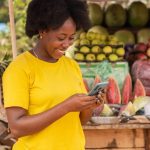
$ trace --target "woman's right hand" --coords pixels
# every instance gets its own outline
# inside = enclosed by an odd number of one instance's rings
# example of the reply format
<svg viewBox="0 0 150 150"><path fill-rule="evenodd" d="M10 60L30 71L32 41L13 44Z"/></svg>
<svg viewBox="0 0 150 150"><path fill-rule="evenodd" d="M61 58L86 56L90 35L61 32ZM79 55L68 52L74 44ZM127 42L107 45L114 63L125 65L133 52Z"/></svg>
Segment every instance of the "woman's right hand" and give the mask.
<svg viewBox="0 0 150 150"><path fill-rule="evenodd" d="M81 111L85 109L87 109L96 105L97 100L96 96L88 96L85 94L77 94L73 95L67 99L66 100L65 102L69 111L72 112L77 111Z"/></svg>

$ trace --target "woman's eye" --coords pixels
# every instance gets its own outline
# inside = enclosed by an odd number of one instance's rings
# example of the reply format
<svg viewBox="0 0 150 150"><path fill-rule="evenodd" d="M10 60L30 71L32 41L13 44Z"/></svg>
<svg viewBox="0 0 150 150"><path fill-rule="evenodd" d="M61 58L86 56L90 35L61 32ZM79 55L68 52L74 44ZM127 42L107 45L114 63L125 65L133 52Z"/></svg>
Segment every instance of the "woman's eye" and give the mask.
<svg viewBox="0 0 150 150"><path fill-rule="evenodd" d="M70 41L71 39L72 41L76 38L74 37L70 37Z"/></svg>
<svg viewBox="0 0 150 150"><path fill-rule="evenodd" d="M65 40L65 38L58 38L59 41L61 41Z"/></svg>

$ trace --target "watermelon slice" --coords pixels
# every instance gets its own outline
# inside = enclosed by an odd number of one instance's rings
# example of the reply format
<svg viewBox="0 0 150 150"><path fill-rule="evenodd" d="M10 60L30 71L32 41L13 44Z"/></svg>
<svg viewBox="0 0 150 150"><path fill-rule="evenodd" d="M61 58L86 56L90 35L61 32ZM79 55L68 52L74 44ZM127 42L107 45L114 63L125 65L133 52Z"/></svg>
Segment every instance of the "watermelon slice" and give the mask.
<svg viewBox="0 0 150 150"><path fill-rule="evenodd" d="M132 96L132 82L130 74L126 74L128 75L126 76L123 84L122 93L122 104L128 104L128 103Z"/></svg>
<svg viewBox="0 0 150 150"><path fill-rule="evenodd" d="M96 75L93 82L92 87L93 88L96 84L101 82L101 77L98 75Z"/></svg>
<svg viewBox="0 0 150 150"><path fill-rule="evenodd" d="M106 93L106 97L109 104L120 104L121 102L121 97L120 92L117 81L112 77L109 77L108 82L108 84Z"/></svg>
<svg viewBox="0 0 150 150"><path fill-rule="evenodd" d="M134 86L133 95L133 99L134 99L140 96L146 96L145 88L144 87L141 81L139 80L141 79L136 79L135 85Z"/></svg>

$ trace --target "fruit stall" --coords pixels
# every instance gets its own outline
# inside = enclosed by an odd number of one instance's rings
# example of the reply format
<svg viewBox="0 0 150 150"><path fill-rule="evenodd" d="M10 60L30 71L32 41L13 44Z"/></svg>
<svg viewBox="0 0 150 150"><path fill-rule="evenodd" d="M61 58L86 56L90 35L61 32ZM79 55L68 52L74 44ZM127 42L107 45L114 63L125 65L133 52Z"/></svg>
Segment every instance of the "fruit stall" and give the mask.
<svg viewBox="0 0 150 150"><path fill-rule="evenodd" d="M88 92L99 82L108 82L108 86L105 88L105 92L102 97L105 103L94 110L90 121L83 127L86 139L86 149L89 150L111 149L116 150L150 150L150 27L150 12L149 1L134 1L118 0L114 1L98 0L88 0L89 17L91 21L92 27L87 31L78 31L76 35L76 39L72 46L68 50L66 54L77 61L81 69L85 86Z"/></svg>
<svg viewBox="0 0 150 150"><path fill-rule="evenodd" d="M73 45L68 48L66 55L77 61L81 69L83 77L83 81L88 92L98 83L107 81L108 85L104 90L102 97L104 101L104 105L102 105L93 110L92 116L89 122L83 126L86 140L86 150L101 150L99 149L108 150L150 150L150 27L150 1L144 0L135 1L133 0L87 0L88 4L89 16L92 26L88 31L78 31ZM2 93L0 93L0 146L7 144L6 148L9 149L13 144L16 141L8 136L10 136L7 131L8 126L5 111L3 108L2 99ZM12 15L10 22L11 21L13 56L16 57L16 46L13 20L14 20ZM3 69L7 68L8 63L7 62L2 65ZM12 11L11 7L10 11Z"/></svg>

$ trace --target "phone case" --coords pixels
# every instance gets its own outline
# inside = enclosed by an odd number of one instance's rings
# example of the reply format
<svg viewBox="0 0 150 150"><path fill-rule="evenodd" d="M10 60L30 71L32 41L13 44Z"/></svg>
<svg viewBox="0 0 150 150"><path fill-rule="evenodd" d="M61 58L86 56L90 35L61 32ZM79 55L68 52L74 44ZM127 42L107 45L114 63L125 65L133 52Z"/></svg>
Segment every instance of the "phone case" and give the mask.
<svg viewBox="0 0 150 150"><path fill-rule="evenodd" d="M88 95L90 95L88 96L97 95L100 89L102 89L108 85L108 82L99 82L101 83L97 83L94 88L90 91Z"/></svg>

